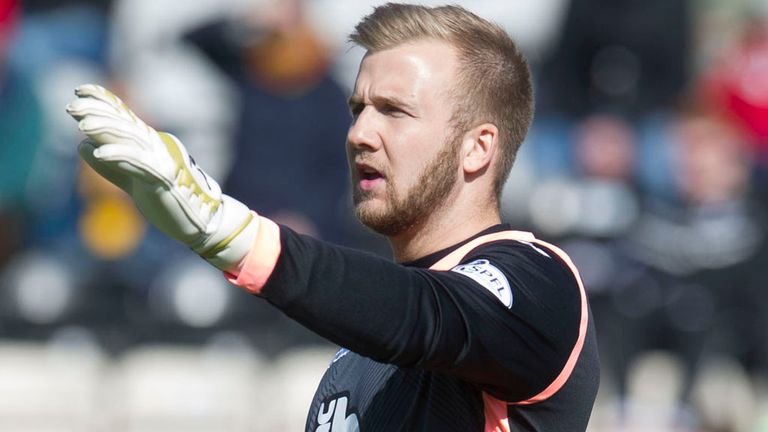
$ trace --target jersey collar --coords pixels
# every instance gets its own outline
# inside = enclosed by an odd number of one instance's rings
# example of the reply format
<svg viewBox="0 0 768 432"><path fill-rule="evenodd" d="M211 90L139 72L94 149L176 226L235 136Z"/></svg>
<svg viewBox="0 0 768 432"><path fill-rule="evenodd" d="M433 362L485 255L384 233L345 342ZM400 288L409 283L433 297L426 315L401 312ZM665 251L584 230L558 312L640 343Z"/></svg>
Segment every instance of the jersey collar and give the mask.
<svg viewBox="0 0 768 432"><path fill-rule="evenodd" d="M510 224L502 223L490 227L458 243L420 258L411 261L400 263L403 265L411 267L415 267L428 268L453 251L476 238L485 235L512 229L509 225Z"/></svg>

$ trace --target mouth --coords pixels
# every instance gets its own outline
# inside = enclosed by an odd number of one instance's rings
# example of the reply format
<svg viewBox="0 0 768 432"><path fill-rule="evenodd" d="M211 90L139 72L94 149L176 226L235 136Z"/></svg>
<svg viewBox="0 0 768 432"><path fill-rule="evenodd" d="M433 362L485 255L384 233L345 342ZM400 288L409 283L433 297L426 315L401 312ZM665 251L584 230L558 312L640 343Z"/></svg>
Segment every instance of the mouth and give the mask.
<svg viewBox="0 0 768 432"><path fill-rule="evenodd" d="M367 164L361 163L356 163L356 167L358 176L361 180L374 180L380 178L384 178L384 176L375 168Z"/></svg>
<svg viewBox="0 0 768 432"><path fill-rule="evenodd" d="M370 165L363 163L356 163L355 166L357 175L357 179L359 179L358 184L361 190L366 191L370 191L379 185L383 184L386 178L380 171Z"/></svg>

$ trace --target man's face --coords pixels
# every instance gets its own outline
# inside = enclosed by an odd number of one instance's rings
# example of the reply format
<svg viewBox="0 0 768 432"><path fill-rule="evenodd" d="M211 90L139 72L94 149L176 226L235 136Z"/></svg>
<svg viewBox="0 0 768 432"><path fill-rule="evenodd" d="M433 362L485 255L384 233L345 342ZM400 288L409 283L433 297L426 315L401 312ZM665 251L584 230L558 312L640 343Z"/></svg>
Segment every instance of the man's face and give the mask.
<svg viewBox="0 0 768 432"><path fill-rule="evenodd" d="M451 123L453 108L452 92L455 92L457 59L453 48L445 43L433 41L422 41L398 46L384 51L368 53L361 64L350 105L353 116L353 122L348 133L347 146L352 176L353 198L357 217L370 228L386 236L394 236L423 221L426 216L445 202L456 183L459 173L460 133L454 133Z"/></svg>

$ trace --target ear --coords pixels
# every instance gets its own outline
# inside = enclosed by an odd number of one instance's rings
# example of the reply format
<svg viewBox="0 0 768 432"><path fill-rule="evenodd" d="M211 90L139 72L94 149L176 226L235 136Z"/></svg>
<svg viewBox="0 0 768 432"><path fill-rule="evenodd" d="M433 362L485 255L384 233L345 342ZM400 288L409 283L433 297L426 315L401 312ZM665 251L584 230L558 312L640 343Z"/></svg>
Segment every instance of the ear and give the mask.
<svg viewBox="0 0 768 432"><path fill-rule="evenodd" d="M498 129L494 124L488 123L484 123L471 129L465 133L462 143L462 166L465 173L470 174L475 174L489 167L497 150L499 135Z"/></svg>

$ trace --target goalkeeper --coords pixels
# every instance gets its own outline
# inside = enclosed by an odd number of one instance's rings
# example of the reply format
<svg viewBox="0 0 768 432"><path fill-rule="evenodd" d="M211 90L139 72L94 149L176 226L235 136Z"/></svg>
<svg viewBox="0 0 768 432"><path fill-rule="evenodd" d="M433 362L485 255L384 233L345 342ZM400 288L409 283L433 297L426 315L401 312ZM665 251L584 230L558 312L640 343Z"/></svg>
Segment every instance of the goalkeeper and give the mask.
<svg viewBox="0 0 768 432"><path fill-rule="evenodd" d="M360 21L350 39L366 49L349 103L352 116L347 145L356 215L365 225L389 238L396 262L304 237L263 217L227 195L195 163L177 138L144 125L114 94L96 85L80 85L68 110L88 138L78 147L82 158L100 174L127 192L148 220L223 271L231 282L266 300L303 325L342 346L319 385L307 418L307 431L584 431L598 388L599 369L595 337L584 288L571 261L560 249L501 223L498 197L532 117L532 92L528 67L509 36L500 28L455 5L438 8L387 3Z"/></svg>

